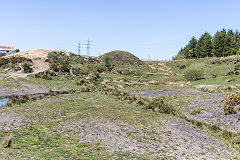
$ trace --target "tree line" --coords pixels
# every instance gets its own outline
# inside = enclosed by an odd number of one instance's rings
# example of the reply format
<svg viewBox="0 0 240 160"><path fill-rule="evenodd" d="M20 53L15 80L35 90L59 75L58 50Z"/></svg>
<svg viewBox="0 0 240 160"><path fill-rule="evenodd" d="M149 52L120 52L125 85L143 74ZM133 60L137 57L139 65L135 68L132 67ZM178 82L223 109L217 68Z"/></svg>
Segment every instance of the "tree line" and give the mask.
<svg viewBox="0 0 240 160"><path fill-rule="evenodd" d="M222 29L224 30L218 31L217 31L213 37L207 32L206 32L198 39L197 39L193 36L187 45L179 51L178 55L175 57L176 59L183 58L189 59L194 58L215 57L223 57L232 55L236 55L240 54L240 33L237 31Z"/></svg>

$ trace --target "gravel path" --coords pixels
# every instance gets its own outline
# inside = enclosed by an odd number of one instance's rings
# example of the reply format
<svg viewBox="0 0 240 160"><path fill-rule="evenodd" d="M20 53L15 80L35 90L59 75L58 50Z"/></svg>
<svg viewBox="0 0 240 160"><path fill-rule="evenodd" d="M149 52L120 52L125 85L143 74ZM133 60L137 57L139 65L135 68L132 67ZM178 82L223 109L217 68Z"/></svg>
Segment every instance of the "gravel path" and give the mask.
<svg viewBox="0 0 240 160"><path fill-rule="evenodd" d="M182 113L189 119L197 121L202 122L211 126L215 125L216 126L223 130L232 132L238 134L240 134L240 121L238 121L238 117L237 114L227 115L223 115L224 110L223 108L225 97L229 94L225 93L212 93L204 92L193 90L161 90L159 91L148 92L144 92L136 93L135 95L148 97L169 96L175 95L176 96L184 98L184 100L189 101L189 104L183 107ZM203 110L199 113L193 114L191 114L192 112L198 110L196 109L200 109Z"/></svg>
<svg viewBox="0 0 240 160"><path fill-rule="evenodd" d="M33 85L29 84L22 83L20 84L24 87L23 88L17 89L0 89L0 97L10 97L12 95L20 95L20 96L24 95L28 95L41 94L48 93L50 92L50 88L42 86Z"/></svg>
<svg viewBox="0 0 240 160"><path fill-rule="evenodd" d="M139 155L147 155L147 157L152 158L183 159L234 159L238 156L234 150L226 145L222 145L216 138L208 136L202 131L196 128L191 124L181 119L171 120L166 120L160 119L155 121L152 125L147 127L142 125L130 125L126 123L117 121L107 121L103 119L91 119L89 120L81 120L74 123L61 123L57 129L60 134L64 136L73 136L83 143L99 142L100 146L106 148L110 153L119 152L128 152Z"/></svg>

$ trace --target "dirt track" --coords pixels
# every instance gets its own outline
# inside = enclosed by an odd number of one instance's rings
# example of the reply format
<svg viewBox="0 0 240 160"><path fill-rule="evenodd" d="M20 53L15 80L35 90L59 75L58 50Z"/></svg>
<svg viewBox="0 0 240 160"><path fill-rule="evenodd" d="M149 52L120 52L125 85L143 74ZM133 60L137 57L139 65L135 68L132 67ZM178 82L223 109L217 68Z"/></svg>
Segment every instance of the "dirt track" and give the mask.
<svg viewBox="0 0 240 160"><path fill-rule="evenodd" d="M50 88L41 86L33 85L23 83L19 83L24 87L20 89L0 89L0 97L9 97L13 95L19 95L21 96L26 95L43 94L48 93L50 92Z"/></svg>

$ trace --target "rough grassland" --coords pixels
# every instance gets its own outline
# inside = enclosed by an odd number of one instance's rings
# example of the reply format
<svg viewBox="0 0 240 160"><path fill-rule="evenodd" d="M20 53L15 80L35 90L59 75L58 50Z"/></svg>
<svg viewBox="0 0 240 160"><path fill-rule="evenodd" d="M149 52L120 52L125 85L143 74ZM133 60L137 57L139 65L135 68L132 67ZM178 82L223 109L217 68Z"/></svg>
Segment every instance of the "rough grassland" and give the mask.
<svg viewBox="0 0 240 160"><path fill-rule="evenodd" d="M115 96L103 95L92 93L80 93L82 94L65 95L41 99L24 104L1 108L0 113L11 115L15 115L18 125L18 129L2 130L0 136L3 137L10 134L14 135L14 140L11 148L7 149L1 147L0 158L27 159L34 157L33 159L136 159L140 159L144 158L151 159L172 159L187 158L191 159L204 158L233 158L238 156L233 148L223 144L215 138L207 135L199 129L181 119L168 115L146 111L135 105L126 103L128 101L119 101ZM15 121L15 117L11 117L11 121ZM7 123L1 123L0 119L0 125L3 126Z"/></svg>
<svg viewBox="0 0 240 160"><path fill-rule="evenodd" d="M196 123L190 123L177 114L163 114L149 110L145 110L134 102L119 100L117 96L100 94L97 87L93 92L79 93L46 97L25 103L6 106L0 108L0 139L10 135L14 136L11 148L0 148L0 159L239 159L239 135L226 134L221 131ZM231 71L235 71L235 66L239 64L235 57L228 58L173 61L167 62L149 62L148 64L134 67L121 65L115 66L112 70L104 69L105 65L98 62L82 64L74 61L73 66L89 73L88 75L73 76L69 73L59 73L50 80L30 76L23 78L12 79L7 77L8 71L0 68L0 79L4 82L0 83L0 91L16 93L28 93L38 89L55 90L77 90L91 82L88 86L106 83L110 89L113 84L127 93L135 93L139 96L163 96L166 103L185 114L190 116L190 118L199 120L213 118L218 120L215 122L223 123L217 119L221 118L228 123L230 117L232 128L239 123L235 123L236 115L223 117L221 105L226 93L211 93L206 89L195 89L199 85L217 85L230 87L231 89L215 90L211 92L224 92L229 91L239 83L239 75L225 75ZM183 74L190 69L202 69L204 79L188 82L184 79ZM96 68L105 70L98 73L101 77L96 81L87 79L96 73ZM235 81L226 82L230 79L235 79Z"/></svg>

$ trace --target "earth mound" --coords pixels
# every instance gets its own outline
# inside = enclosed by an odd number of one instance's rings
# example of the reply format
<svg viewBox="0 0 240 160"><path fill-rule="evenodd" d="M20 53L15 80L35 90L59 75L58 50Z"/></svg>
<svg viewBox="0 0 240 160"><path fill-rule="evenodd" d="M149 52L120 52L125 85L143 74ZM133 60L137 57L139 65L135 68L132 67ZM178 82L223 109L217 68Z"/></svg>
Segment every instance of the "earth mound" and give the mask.
<svg viewBox="0 0 240 160"><path fill-rule="evenodd" d="M140 65L144 65L145 63L139 59L139 58L132 54L128 52L124 51L117 50L115 51L109 52L99 57L99 60L102 62L106 62L107 59L110 59L108 60L111 65L132 65L136 66Z"/></svg>
<svg viewBox="0 0 240 160"><path fill-rule="evenodd" d="M4 69L8 68L12 70L12 72L9 72L8 75L9 77L16 78L24 78L28 76L29 75L33 75L38 73L43 72L49 69L50 67L49 63L45 61L48 59L48 56L54 53L63 53L67 56L71 56L69 52L62 52L54 50L49 50L39 49L37 50L27 51L23 52L19 52L12 54L8 54L0 58L0 68L2 65ZM24 69L25 68L24 65L30 68L31 68L31 72L25 72ZM11 65L8 64L13 64Z"/></svg>
<svg viewBox="0 0 240 160"><path fill-rule="evenodd" d="M50 52L51 53L55 52L59 52L61 51L51 50L38 49L36 50L22 52L18 52L13 54L6 55L5 57L9 57L16 56L25 57L31 59L45 59L43 60L47 59L47 58ZM70 54L67 52L63 52L66 53L68 55Z"/></svg>

